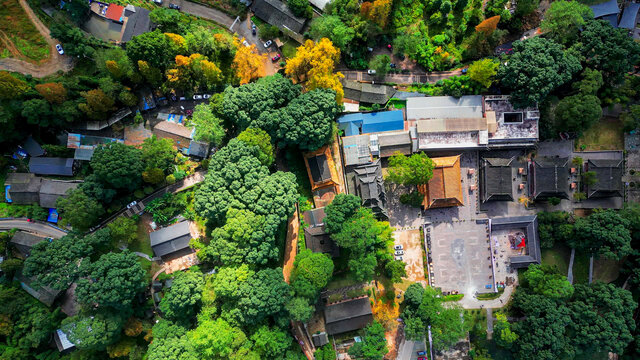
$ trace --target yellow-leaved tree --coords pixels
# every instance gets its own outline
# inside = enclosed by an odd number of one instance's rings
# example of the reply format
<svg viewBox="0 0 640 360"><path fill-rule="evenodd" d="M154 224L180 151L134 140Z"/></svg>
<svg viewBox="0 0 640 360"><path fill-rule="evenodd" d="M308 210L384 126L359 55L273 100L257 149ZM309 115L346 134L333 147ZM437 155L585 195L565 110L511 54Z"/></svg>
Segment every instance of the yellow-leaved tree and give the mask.
<svg viewBox="0 0 640 360"><path fill-rule="evenodd" d="M235 36L234 41L237 48L235 56L232 63L232 67L235 69L237 77L240 79L240 85L246 84L258 78L265 76L265 62L267 58L267 54L260 55L257 50L255 44L248 47L243 45L244 38L241 40Z"/></svg>
<svg viewBox="0 0 640 360"><path fill-rule="evenodd" d="M185 38L178 34L170 33L166 33L164 34L169 41L168 41L173 50L177 53L186 53L187 51L187 44Z"/></svg>
<svg viewBox="0 0 640 360"><path fill-rule="evenodd" d="M302 46L298 47L294 58L288 60L285 71L286 75L291 77L294 82L304 83L306 90L312 90L318 88L328 88L333 89L336 93L336 101L340 104L342 104L344 93L340 79L345 76L339 72L334 72L336 66L340 58L340 49L334 47L332 42L327 38L322 38L317 43L311 40L307 40Z"/></svg>
<svg viewBox="0 0 640 360"><path fill-rule="evenodd" d="M180 55L177 55L175 59L175 67L171 69L167 70L167 75L168 85L173 89L193 90L193 91L210 89L221 82L222 78L221 71L215 63L211 62L204 56L200 54L193 54L188 57Z"/></svg>

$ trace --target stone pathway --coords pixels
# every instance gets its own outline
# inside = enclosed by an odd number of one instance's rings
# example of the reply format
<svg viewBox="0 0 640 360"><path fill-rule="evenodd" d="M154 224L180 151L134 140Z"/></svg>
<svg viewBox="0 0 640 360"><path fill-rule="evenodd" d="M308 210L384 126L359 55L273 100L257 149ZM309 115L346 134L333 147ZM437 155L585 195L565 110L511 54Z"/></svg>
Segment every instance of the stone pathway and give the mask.
<svg viewBox="0 0 640 360"><path fill-rule="evenodd" d="M575 249L572 249L571 253L569 266L567 278L570 283L573 284L573 265L575 254Z"/></svg>
<svg viewBox="0 0 640 360"><path fill-rule="evenodd" d="M492 339L493 331L493 323L494 319L492 313L492 308L487 308L486 310L487 324L487 340L491 340Z"/></svg>

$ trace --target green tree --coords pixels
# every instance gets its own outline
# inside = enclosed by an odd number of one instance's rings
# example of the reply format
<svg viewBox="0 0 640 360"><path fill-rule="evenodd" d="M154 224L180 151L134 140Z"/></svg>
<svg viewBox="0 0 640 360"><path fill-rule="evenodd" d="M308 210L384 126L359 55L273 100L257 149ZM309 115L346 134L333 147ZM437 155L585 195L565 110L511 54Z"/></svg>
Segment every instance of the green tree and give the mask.
<svg viewBox="0 0 640 360"><path fill-rule="evenodd" d="M491 59L483 59L474 62L469 66L468 70L468 74L471 80L475 81L479 83L485 88L489 88L492 84L497 73L499 63Z"/></svg>
<svg viewBox="0 0 640 360"><path fill-rule="evenodd" d="M94 46L102 45L101 41L93 37L87 37L84 32L77 27L63 22L54 22L50 27L50 31L51 37L60 41L64 48L65 54L74 57L85 57L92 58L95 54Z"/></svg>
<svg viewBox="0 0 640 360"><path fill-rule="evenodd" d="M200 305L204 283L203 277L201 273L194 271L178 273L175 277L171 288L160 303L159 307L166 317L175 321L190 323L196 314Z"/></svg>
<svg viewBox="0 0 640 360"><path fill-rule="evenodd" d="M636 326L633 314L638 305L633 299L631 292L617 287L612 284L606 284L599 281L592 284L576 284L574 298L570 305L573 320L570 324L572 339L575 343L577 353L587 356L587 354L612 352L621 354L627 346L633 339L633 332Z"/></svg>
<svg viewBox="0 0 640 360"><path fill-rule="evenodd" d="M566 244L574 235L574 230L573 221L571 217L571 214L563 211L557 211L553 212L542 212L538 213L538 231L542 248L552 248L556 241L562 244Z"/></svg>
<svg viewBox="0 0 640 360"><path fill-rule="evenodd" d="M75 229L79 231L86 231L104 214L104 210L98 202L84 193L81 189L68 190L68 197L59 197L56 202L56 206L59 211L64 222L68 223Z"/></svg>
<svg viewBox="0 0 640 360"><path fill-rule="evenodd" d="M324 222L326 231L330 233L339 233L343 225L348 219L354 215L361 206L362 200L357 196L349 194L337 194L333 201L325 207L326 216Z"/></svg>
<svg viewBox="0 0 640 360"><path fill-rule="evenodd" d="M16 99L21 97L26 94L30 87L28 83L22 80L17 77L6 71L0 71L0 99L5 100L12 99Z"/></svg>
<svg viewBox="0 0 640 360"><path fill-rule="evenodd" d="M159 8L155 8L149 15L150 20L155 24L157 24L160 30L165 33L169 33L184 34L188 29L188 24L192 21L177 10L161 7Z"/></svg>
<svg viewBox="0 0 640 360"><path fill-rule="evenodd" d="M336 356L336 353L331 344L327 344L317 349L314 353L314 356L316 360L335 360Z"/></svg>
<svg viewBox="0 0 640 360"><path fill-rule="evenodd" d="M83 262L81 268L82 278L78 280L75 293L79 302L88 306L95 304L112 308L117 311L124 312L131 310L133 300L138 293L143 290L146 284L145 273L137 259L137 255L126 250L120 253L108 253L101 256L95 263Z"/></svg>
<svg viewBox="0 0 640 360"><path fill-rule="evenodd" d="M122 244L127 245L132 243L137 237L137 231L138 227L135 220L129 217L123 216L119 216L114 220L107 225L110 232L112 238L116 244Z"/></svg>
<svg viewBox="0 0 640 360"><path fill-rule="evenodd" d="M221 318L214 320L208 319L200 323L197 328L189 332L188 338L194 349L200 356L201 359L208 360L218 360L229 359L239 348L247 346L247 338L241 329L232 326Z"/></svg>
<svg viewBox="0 0 640 360"><path fill-rule="evenodd" d="M598 121L602 116L602 109L598 97L591 95L578 94L578 95L569 96L562 99L558 104L555 110L555 121L559 130L580 133L586 130Z"/></svg>
<svg viewBox="0 0 640 360"><path fill-rule="evenodd" d="M286 308L292 319L296 321L307 322L313 315L315 308L309 304L309 300L307 298L299 297L294 297L290 302L286 304Z"/></svg>
<svg viewBox="0 0 640 360"><path fill-rule="evenodd" d="M259 265L265 265L270 261L278 259L279 252L273 227L265 225L267 218L247 210L239 210L232 208L227 212L225 225L212 230L210 244L203 250L198 255L201 260L228 265L239 265L245 263Z"/></svg>
<svg viewBox="0 0 640 360"><path fill-rule="evenodd" d="M523 41L516 41L513 45L513 55L498 68L498 76L503 86L511 91L511 100L515 107L522 108L530 106L545 99L550 92L569 81L575 73L581 70L580 60L571 52L565 51L561 45L549 40L539 37Z"/></svg>
<svg viewBox="0 0 640 360"><path fill-rule="evenodd" d="M304 279L313 285L318 290L323 289L327 284L331 278L333 272L334 266L333 262L328 255L321 253L315 253L308 249L305 249L296 255L294 262L294 268L292 274L292 282L295 282L300 279Z"/></svg>
<svg viewBox="0 0 640 360"><path fill-rule="evenodd" d="M279 359L283 358L286 351L289 347L293 340L289 334L277 328L270 328L266 326L262 326L250 337L254 344L253 349L265 358L272 359Z"/></svg>
<svg viewBox="0 0 640 360"><path fill-rule="evenodd" d="M141 147L142 153L142 160L146 165L146 169L160 168L164 173L169 173L173 171L173 164L177 152L173 145L173 143L170 139L162 138L157 138L155 135L144 140Z"/></svg>
<svg viewBox="0 0 640 360"><path fill-rule="evenodd" d="M346 49L353 39L355 34L355 30L344 23L338 16L330 15L327 15L315 18L311 23L309 32L312 38L316 41L318 41L322 38L329 38L334 45L341 49Z"/></svg>
<svg viewBox="0 0 640 360"><path fill-rule="evenodd" d="M20 270L22 268L23 264L23 260L15 258L9 258L11 259L6 259L1 263L0 264L0 268L7 278L12 278L16 271Z"/></svg>
<svg viewBox="0 0 640 360"><path fill-rule="evenodd" d="M177 53L173 50L164 34L159 29L152 32L147 32L137 36L135 36L127 43L126 50L127 54L133 63L138 63L140 60L148 62L151 66L160 70L161 71L165 70L167 66L173 62Z"/></svg>
<svg viewBox="0 0 640 360"><path fill-rule="evenodd" d="M129 191L133 191L141 186L141 175L144 169L144 164L142 158L142 151L134 147L115 142L99 146L95 150L90 163L95 175L104 184L114 189L120 189Z"/></svg>
<svg viewBox="0 0 640 360"><path fill-rule="evenodd" d="M124 78L132 78L134 71L134 67L127 55L126 51L118 47L113 47L111 48L96 50L95 62L96 66L103 74L107 74L116 79L121 80Z"/></svg>
<svg viewBox="0 0 640 360"><path fill-rule="evenodd" d="M533 292L537 294L543 295L548 298L565 300L571 298L574 292L574 288L565 276L561 275L555 270L547 266L532 264L523 275L523 284Z"/></svg>
<svg viewBox="0 0 640 360"><path fill-rule="evenodd" d="M78 349L87 350L104 350L106 346L114 343L119 340L121 330L124 322L122 318L116 315L105 313L98 313L90 316L84 315L79 315L68 318L63 321L61 329Z"/></svg>
<svg viewBox="0 0 640 360"><path fill-rule="evenodd" d="M398 260L393 260L395 261L390 261L386 263L385 268L386 273L392 283L401 283L403 277L406 277L406 272L405 268L406 264L402 261Z"/></svg>
<svg viewBox="0 0 640 360"><path fill-rule="evenodd" d="M631 239L629 229L630 223L618 213L613 210L610 209L602 211L596 211L587 218L578 218L575 223L575 236L569 240L569 244L576 249L600 255L609 259L619 260L630 254L632 250L630 245Z"/></svg>
<svg viewBox="0 0 640 360"><path fill-rule="evenodd" d="M361 208L349 220L344 223L340 232L333 234L332 237L337 243L341 247L349 250L349 258L348 265L355 278L359 281L371 280L378 265L378 260L385 261L389 261L392 257L385 250L389 244L393 241L392 236L393 229L390 227L388 222L381 222L376 220L371 210L367 208Z"/></svg>
<svg viewBox="0 0 640 360"><path fill-rule="evenodd" d="M267 317L278 313L283 310L286 303L288 303L291 296L291 291L289 285L284 280L281 267L272 269L264 269L257 272L245 282L241 283L238 289L239 297L236 303L240 322L248 326L259 324Z"/></svg>
<svg viewBox="0 0 640 360"><path fill-rule="evenodd" d="M600 20L590 20L585 23L580 33L580 40L577 46L585 59L586 66L601 71L606 82L610 84L617 84L622 82L625 74L632 71L634 67L640 60L640 44L636 43L628 34L627 29L618 29L611 26L608 21Z"/></svg>
<svg viewBox="0 0 640 360"><path fill-rule="evenodd" d="M274 152L272 143L271 138L268 133L261 129L257 128L248 128L240 133L237 138L239 140L244 142L249 145L257 146L260 150L258 157L261 163L266 166L271 166L274 161Z"/></svg>
<svg viewBox="0 0 640 360"><path fill-rule="evenodd" d="M514 344L518 339L518 335L511 330L511 326L507 320L506 315L502 314L497 314L496 317L497 320L494 324L494 332L496 335L496 343L500 346L504 348L511 349L514 345Z"/></svg>
<svg viewBox="0 0 640 360"><path fill-rule="evenodd" d="M223 127L222 120L214 114L208 104L196 104L191 120L196 128L195 136L195 140L209 142L218 147L225 135L225 131Z"/></svg>
<svg viewBox="0 0 640 360"><path fill-rule="evenodd" d="M349 355L360 359L371 360L382 360L388 351L384 328L379 322L375 322L364 329L364 335L361 342L356 342L348 351Z"/></svg>
<svg viewBox="0 0 640 360"><path fill-rule="evenodd" d="M71 2L65 3L64 7L68 12L71 18L76 25L80 26L84 24L89 18L90 14L90 8L88 2L78 1L74 1L76 2Z"/></svg>
<svg viewBox="0 0 640 360"><path fill-rule="evenodd" d="M550 33L553 38L562 44L567 44L576 39L579 29L584 26L587 19L593 19L593 11L588 6L578 2L570 1L554 1L545 13L545 17L540 26L542 31Z"/></svg>
<svg viewBox="0 0 640 360"><path fill-rule="evenodd" d="M406 185L420 185L427 184L433 175L434 162L424 153L414 154L408 157L405 155L398 153L389 158L388 179L394 183Z"/></svg>
<svg viewBox="0 0 640 360"><path fill-rule="evenodd" d="M214 278L212 283L214 292L218 298L228 300L240 297L239 286L250 278L256 273L252 269L251 271L246 263L237 267L223 267Z"/></svg>
<svg viewBox="0 0 640 360"><path fill-rule="evenodd" d="M578 90L581 94L590 95L597 95L599 89L604 85L604 82L601 71L591 69L589 68L585 68L581 75L582 75L582 80L573 84L574 89Z"/></svg>
<svg viewBox="0 0 640 360"><path fill-rule="evenodd" d="M143 172L142 175L143 181L152 184L159 184L166 180L165 173L162 169L156 168L149 168ZM173 176L171 173L169 176ZM174 181L175 183L175 178Z"/></svg>
<svg viewBox="0 0 640 360"><path fill-rule="evenodd" d="M149 360L200 360L199 354L194 349L192 344L186 336L180 337L154 340L149 346L148 357Z"/></svg>
<svg viewBox="0 0 640 360"><path fill-rule="evenodd" d="M369 63L369 68L376 71L375 77L382 78L390 71L391 67L390 66L391 60L389 56L385 54L381 54L383 55L378 55L373 58Z"/></svg>
<svg viewBox="0 0 640 360"><path fill-rule="evenodd" d="M138 60L137 64L140 72L146 81L154 87L159 87L161 84L163 79L161 71L159 69L152 66L146 61L142 60Z"/></svg>
<svg viewBox="0 0 640 360"><path fill-rule="evenodd" d="M52 113L51 108L49 104L46 100L42 99L30 99L22 103L22 111L21 113L24 118L26 118L28 123L45 127L49 125L50 118Z"/></svg>
<svg viewBox="0 0 640 360"><path fill-rule="evenodd" d="M287 5L296 16L305 17L310 17L308 15L311 10L308 0L287 0Z"/></svg>
<svg viewBox="0 0 640 360"><path fill-rule="evenodd" d="M106 119L108 113L114 110L114 106L115 102L112 97L108 95L101 89L96 89L79 93L84 98L85 102L79 103L77 107L89 117L89 118L97 120L102 120Z"/></svg>

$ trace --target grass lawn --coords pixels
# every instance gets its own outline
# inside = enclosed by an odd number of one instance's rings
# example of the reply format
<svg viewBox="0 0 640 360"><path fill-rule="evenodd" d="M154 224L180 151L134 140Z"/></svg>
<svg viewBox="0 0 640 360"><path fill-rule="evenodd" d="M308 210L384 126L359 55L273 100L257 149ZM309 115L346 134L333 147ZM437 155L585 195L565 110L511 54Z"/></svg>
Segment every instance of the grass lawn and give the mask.
<svg viewBox="0 0 640 360"><path fill-rule="evenodd" d="M37 62L48 58L50 54L50 50L46 41L29 18L24 10L17 0L0 0L0 51L1 57L9 57L5 55L17 58Z"/></svg>
<svg viewBox="0 0 640 360"><path fill-rule="evenodd" d="M282 45L282 53L285 58L291 58L295 57L296 51L297 46L299 46L296 42L290 39Z"/></svg>
<svg viewBox="0 0 640 360"><path fill-rule="evenodd" d="M406 107L406 102L407 101L398 99L392 98L388 101L387 105L390 109L392 105L394 109L402 109Z"/></svg>
<svg viewBox="0 0 640 360"><path fill-rule="evenodd" d="M149 234L146 232L145 227L139 224L138 227L136 240L129 245L128 247L131 251L135 251L144 253L152 257L154 256L151 247L150 243Z"/></svg>
<svg viewBox="0 0 640 360"><path fill-rule="evenodd" d="M588 283L589 267L589 255L576 252L573 268L574 281L572 282L575 284L580 283L584 284Z"/></svg>
<svg viewBox="0 0 640 360"><path fill-rule="evenodd" d="M624 136L622 125L618 118L602 118L599 122L584 132L576 143L577 150L593 151L598 150L620 150L624 148Z"/></svg>
<svg viewBox="0 0 640 360"><path fill-rule="evenodd" d="M147 283L150 283L153 276L159 269L160 271L160 266L154 262L152 262L141 257L138 257L138 261L146 273L146 279Z"/></svg>
<svg viewBox="0 0 640 360"><path fill-rule="evenodd" d="M568 267L570 259L570 254L571 250L567 247L560 244L556 244L553 248L549 249L542 249L541 252L542 264L553 266L557 267L558 271L562 274L566 276L568 273Z"/></svg>
<svg viewBox="0 0 640 360"><path fill-rule="evenodd" d="M351 272L345 271L341 273L333 276L332 280L328 284L326 288L328 290L332 290L353 285L360 283L353 278Z"/></svg>

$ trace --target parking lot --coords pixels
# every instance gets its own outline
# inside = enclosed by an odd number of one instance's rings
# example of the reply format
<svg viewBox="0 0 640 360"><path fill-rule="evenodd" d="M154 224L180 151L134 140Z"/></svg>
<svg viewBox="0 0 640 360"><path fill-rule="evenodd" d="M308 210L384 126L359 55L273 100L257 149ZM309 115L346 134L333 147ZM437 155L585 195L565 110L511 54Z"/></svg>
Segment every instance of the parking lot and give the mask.
<svg viewBox="0 0 640 360"><path fill-rule="evenodd" d="M420 230L409 230L407 231L395 231L393 234L395 240L394 245L402 245L404 254L402 256L406 265L405 269L407 275L406 279L413 282L420 282L424 285L427 285L424 272L422 242L420 238Z"/></svg>
<svg viewBox="0 0 640 360"><path fill-rule="evenodd" d="M484 285L493 284L487 226L484 222L479 224L472 220L431 224L429 234L431 238L433 268L434 276L434 287L441 288L443 292L456 291L463 293L467 296L471 296L477 292L488 292L493 290L486 289Z"/></svg>

